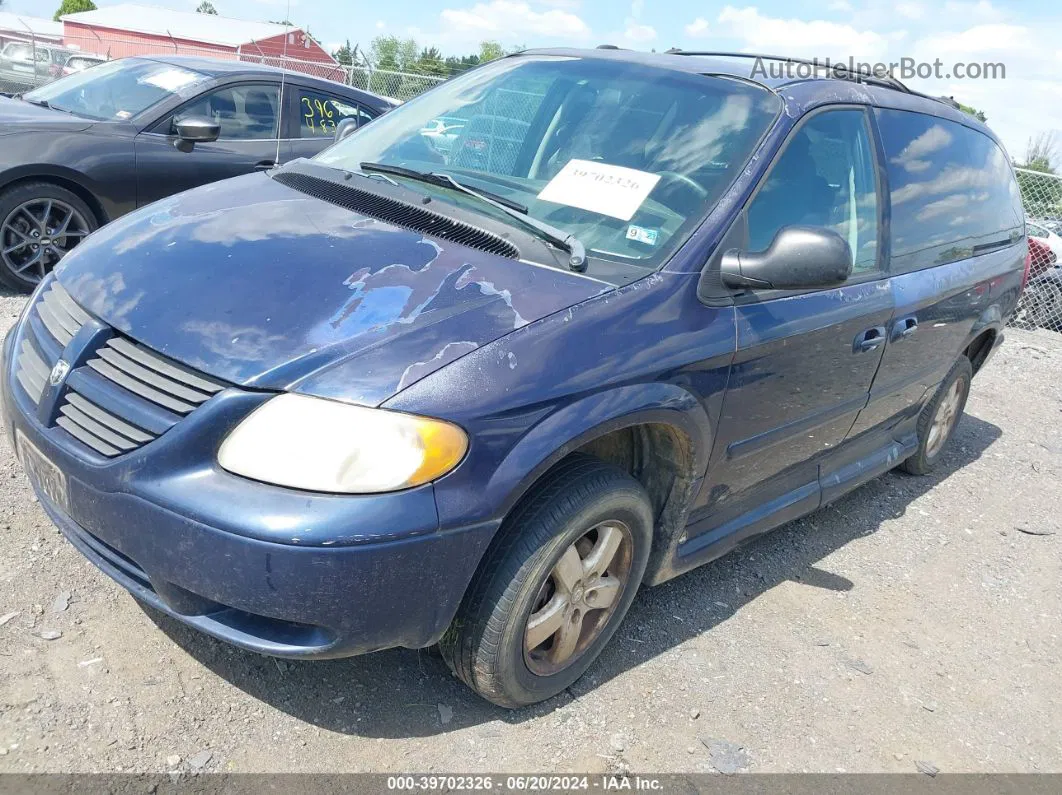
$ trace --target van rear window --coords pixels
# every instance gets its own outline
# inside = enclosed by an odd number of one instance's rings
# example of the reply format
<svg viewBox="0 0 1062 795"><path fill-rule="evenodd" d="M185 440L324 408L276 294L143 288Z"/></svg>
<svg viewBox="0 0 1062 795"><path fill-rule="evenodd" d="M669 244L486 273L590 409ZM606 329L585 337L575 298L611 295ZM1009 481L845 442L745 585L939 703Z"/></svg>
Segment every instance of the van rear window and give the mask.
<svg viewBox="0 0 1062 795"><path fill-rule="evenodd" d="M877 109L876 113L886 155L891 198L892 272L906 272L968 258L1021 235L1022 215L1019 192L1006 154L993 140L978 131L950 121L915 112Z"/></svg>

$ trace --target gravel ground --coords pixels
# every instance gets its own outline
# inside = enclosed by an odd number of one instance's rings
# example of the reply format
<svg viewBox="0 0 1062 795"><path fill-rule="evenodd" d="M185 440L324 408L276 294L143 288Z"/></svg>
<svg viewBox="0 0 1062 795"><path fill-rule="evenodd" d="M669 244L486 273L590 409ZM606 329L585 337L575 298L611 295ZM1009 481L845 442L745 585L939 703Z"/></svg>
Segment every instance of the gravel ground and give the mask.
<svg viewBox="0 0 1062 795"><path fill-rule="evenodd" d="M1062 335L1010 331L1006 346L976 379L966 415L937 475L921 478L890 473L826 508L692 573L641 594L612 645L584 679L550 703L514 712L494 708L465 689L432 651L396 650L344 661L293 664L244 653L144 610L65 542L40 510L4 435L0 452L0 514L4 543L0 574L0 771L507 772L511 771L780 772L965 771L1062 772L1062 623L1062 525L1058 513L1062 468ZM0 296L1 330L13 323L23 299Z"/></svg>

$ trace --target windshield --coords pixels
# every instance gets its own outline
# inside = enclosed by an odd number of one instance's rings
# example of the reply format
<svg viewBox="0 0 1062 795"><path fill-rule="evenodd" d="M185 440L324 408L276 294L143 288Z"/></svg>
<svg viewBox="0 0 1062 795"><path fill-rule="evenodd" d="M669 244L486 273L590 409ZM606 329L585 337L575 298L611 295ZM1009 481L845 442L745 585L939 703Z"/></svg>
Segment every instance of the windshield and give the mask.
<svg viewBox="0 0 1062 795"><path fill-rule="evenodd" d="M5 58L13 60L30 61L34 60L34 49L32 45L21 43L8 43L0 53Z"/></svg>
<svg viewBox="0 0 1062 795"><path fill-rule="evenodd" d="M689 234L737 176L780 109L780 99L766 89L750 83L604 59L549 56L517 56L480 67L396 108L316 157L320 163L356 171L364 161L450 174L470 187L488 190L527 207L529 215L578 237L590 256L656 268ZM458 194L417 184L417 188L478 212L495 212Z"/></svg>
<svg viewBox="0 0 1062 795"><path fill-rule="evenodd" d="M24 95L24 99L31 102L45 102L53 108L97 120L127 120L174 94L186 95L187 91L210 78L204 75L181 67L150 61L127 59L104 63L58 80Z"/></svg>

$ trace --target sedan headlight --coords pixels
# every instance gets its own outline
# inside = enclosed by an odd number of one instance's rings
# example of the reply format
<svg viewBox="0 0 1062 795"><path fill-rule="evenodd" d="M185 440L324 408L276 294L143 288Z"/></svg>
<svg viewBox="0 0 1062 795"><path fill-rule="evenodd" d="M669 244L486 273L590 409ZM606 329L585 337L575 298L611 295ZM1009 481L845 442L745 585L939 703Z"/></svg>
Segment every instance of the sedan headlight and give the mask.
<svg viewBox="0 0 1062 795"><path fill-rule="evenodd" d="M217 455L220 466L234 474L277 485L320 492L358 494L389 492L421 485L447 473L459 463L467 450L467 435L457 426L438 420L401 413L344 404L330 400L288 393L272 398L249 415L225 439Z"/></svg>

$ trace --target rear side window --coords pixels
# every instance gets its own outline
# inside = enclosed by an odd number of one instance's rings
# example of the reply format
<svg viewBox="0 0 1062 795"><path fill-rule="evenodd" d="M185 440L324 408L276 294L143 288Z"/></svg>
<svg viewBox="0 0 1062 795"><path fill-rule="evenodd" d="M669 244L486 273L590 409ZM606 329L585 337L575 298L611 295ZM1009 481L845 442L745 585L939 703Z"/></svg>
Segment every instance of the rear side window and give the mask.
<svg viewBox="0 0 1062 795"><path fill-rule="evenodd" d="M749 248L753 251L766 250L782 227L797 225L825 227L836 232L847 241L853 254L853 272L858 274L877 270L878 218L877 187L871 141L865 112L852 109L823 112L811 117L792 135L748 208Z"/></svg>
<svg viewBox="0 0 1062 795"><path fill-rule="evenodd" d="M1005 153L995 142L981 133L957 123L914 112L878 109L876 113L886 155L891 197L892 271L901 273L956 261L985 252L1020 237L1022 216L1019 191Z"/></svg>
<svg viewBox="0 0 1062 795"><path fill-rule="evenodd" d="M300 138L334 137L339 122L347 118L356 118L359 127L367 123L372 119L357 103L347 101L313 90L299 88L298 93L300 120Z"/></svg>

